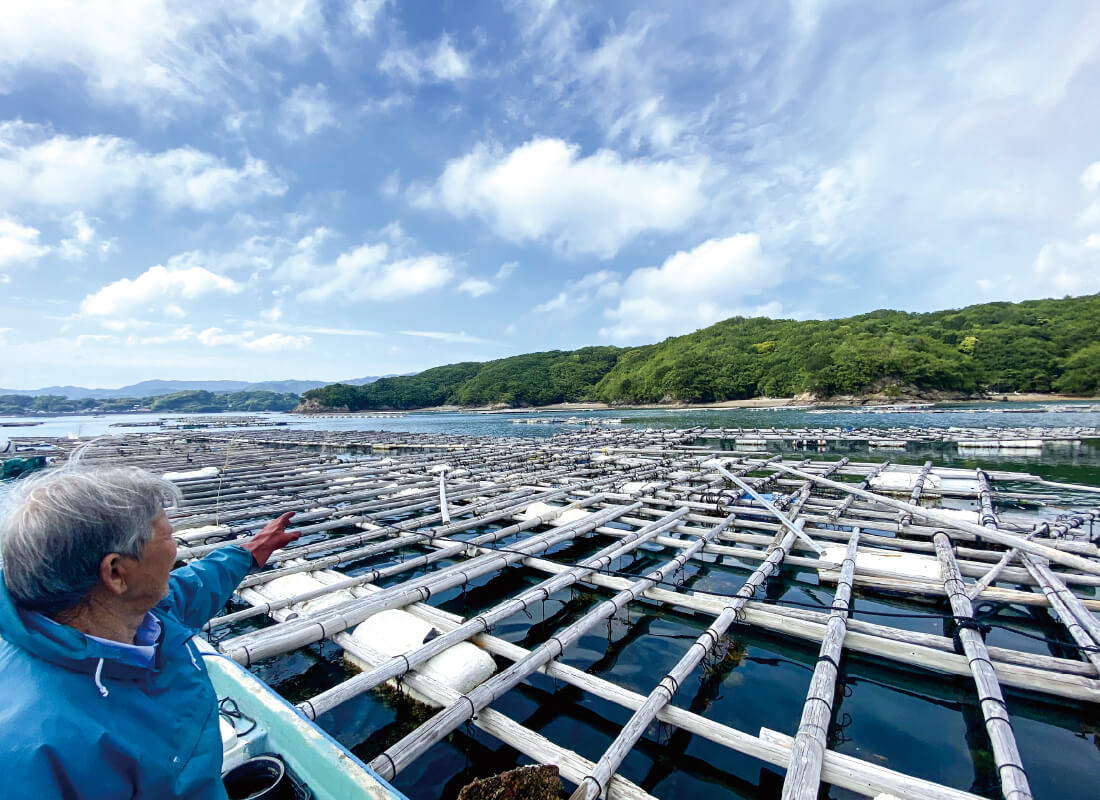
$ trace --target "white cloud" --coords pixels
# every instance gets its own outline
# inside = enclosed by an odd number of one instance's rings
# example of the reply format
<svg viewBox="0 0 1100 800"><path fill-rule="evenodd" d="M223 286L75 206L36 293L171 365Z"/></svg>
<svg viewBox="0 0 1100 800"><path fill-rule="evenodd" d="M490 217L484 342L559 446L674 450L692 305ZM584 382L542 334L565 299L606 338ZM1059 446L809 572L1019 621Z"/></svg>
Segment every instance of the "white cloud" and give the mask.
<svg viewBox="0 0 1100 800"><path fill-rule="evenodd" d="M492 344L496 343L494 340L486 339L470 335L464 332L425 331L409 330L404 330L399 332L403 335L444 341L450 343Z"/></svg>
<svg viewBox="0 0 1100 800"><path fill-rule="evenodd" d="M69 215L64 222L71 234L69 238L62 239L60 246L61 257L67 260L79 260L85 257L90 251L94 251L101 257L106 255L114 249L117 243L114 239L107 240L97 237L97 230L82 211L77 211Z"/></svg>
<svg viewBox="0 0 1100 800"><path fill-rule="evenodd" d="M402 92L398 92L382 97L369 99L362 104L361 109L363 113L370 114L385 115L397 110L411 106L414 98L409 94Z"/></svg>
<svg viewBox="0 0 1100 800"><path fill-rule="evenodd" d="M166 266L170 269L184 269L196 266L201 266L219 274L249 270L254 274L272 270L277 259L281 257L280 252L290 246L285 240L272 240L267 237L257 235L249 237L230 250L224 251L209 250L205 251L194 250L177 254L168 259Z"/></svg>
<svg viewBox="0 0 1100 800"><path fill-rule="evenodd" d="M1090 237L1081 243L1056 242L1043 245L1035 259L1034 270L1038 291L1045 296L1080 295L1100 292L1100 251L1089 241L1095 237Z"/></svg>
<svg viewBox="0 0 1100 800"><path fill-rule="evenodd" d="M141 149L132 141L112 136L91 136L79 138L50 134L46 128L17 121L0 122L0 204L86 209L110 202L132 204L142 192L150 194L168 208L186 207L204 211L247 203L265 196L279 196L287 192L287 184L271 173L265 162L248 156L241 167L230 166L218 157L187 147L152 153Z"/></svg>
<svg viewBox="0 0 1100 800"><path fill-rule="evenodd" d="M184 269L173 269L158 265L151 268L133 280L124 278L108 285L85 298L81 305L82 313L97 316L110 316L137 307L158 306L162 308L179 299L192 300L209 294L235 294L241 291L241 286L234 281L197 266Z"/></svg>
<svg viewBox="0 0 1100 800"><path fill-rule="evenodd" d="M518 266L518 262L511 261L503 263L493 277L492 281L484 278L468 277L459 284L457 289L468 294L474 299L496 291L498 287L497 284L506 280Z"/></svg>
<svg viewBox="0 0 1100 800"><path fill-rule="evenodd" d="M11 276L5 273L0 273L0 284L9 284L11 281Z"/></svg>
<svg viewBox="0 0 1100 800"><path fill-rule="evenodd" d="M249 350L260 351L302 350L312 341L309 336L295 336L273 333L244 343L244 347Z"/></svg>
<svg viewBox="0 0 1100 800"><path fill-rule="evenodd" d="M139 340L139 344L144 345L152 345L167 344L191 341L195 339L195 333L191 325L185 325L174 329L165 335L145 337Z"/></svg>
<svg viewBox="0 0 1100 800"><path fill-rule="evenodd" d="M537 313L553 313L558 316L573 317L585 310L597 299L615 296L619 289L619 275L613 271L601 270L584 276L580 279L570 283L553 298L535 306L533 311Z"/></svg>
<svg viewBox="0 0 1100 800"><path fill-rule="evenodd" d="M373 300L390 300L410 296L443 286L455 275L450 257L436 254L394 258L390 244L381 243L363 245L340 255L332 266L313 270L309 277L316 279L315 285L299 294L299 299L310 302Z"/></svg>
<svg viewBox="0 0 1100 800"><path fill-rule="evenodd" d="M227 333L217 327L210 327L199 332L195 338L199 343L209 347L232 346L242 348L246 350L262 352L272 352L292 350L302 350L312 342L309 336L294 336L283 334L273 333L258 337L253 331L244 331L240 333Z"/></svg>
<svg viewBox="0 0 1100 800"><path fill-rule="evenodd" d="M381 335L379 332L367 329L340 328L320 327L298 326L293 327L285 326L279 326L284 330L320 335L344 336L359 337L373 337Z"/></svg>
<svg viewBox="0 0 1100 800"><path fill-rule="evenodd" d="M337 122L334 105L328 98L328 94L324 85L319 83L313 86L299 85L281 104L281 122L279 128L281 134L288 139L297 139L311 136L325 128L336 126Z"/></svg>
<svg viewBox="0 0 1100 800"><path fill-rule="evenodd" d="M388 0L352 0L348 8L348 17L353 29L359 36L370 36L373 32L376 20L388 2Z"/></svg>
<svg viewBox="0 0 1100 800"><path fill-rule="evenodd" d="M1089 165L1083 172L1081 176L1081 183L1086 189L1092 191L1100 188L1100 160Z"/></svg>
<svg viewBox="0 0 1100 800"><path fill-rule="evenodd" d="M677 252L660 266L636 269L623 281L618 305L603 312L610 324L599 332L616 341L658 340L667 336L686 333L737 314L779 314L782 310L778 302L746 309L743 300L779 283L783 276L778 266L763 253L759 237L755 234L738 234L727 238L708 240L692 250Z"/></svg>
<svg viewBox="0 0 1100 800"><path fill-rule="evenodd" d="M468 278L459 283L458 290L468 294L472 297L476 298L495 291L494 285L487 280L475 278Z"/></svg>
<svg viewBox="0 0 1100 800"><path fill-rule="evenodd" d="M223 124L228 132L238 135L242 135L246 130L256 128L262 123L262 114L258 110L248 111L242 111L238 110L226 114L223 119Z"/></svg>
<svg viewBox="0 0 1100 800"><path fill-rule="evenodd" d="M605 149L581 158L579 146L556 139L535 139L504 155L481 144L465 156L449 162L433 189L413 197L414 205L443 207L458 218L480 216L500 235L514 241L548 239L565 254L592 254L608 259L633 238L647 231L668 232L682 230L703 205L704 162L640 159L625 161L616 153Z"/></svg>
<svg viewBox="0 0 1100 800"><path fill-rule="evenodd" d="M84 347L85 345L103 342L112 341L116 339L113 335L101 334L83 334L77 336L75 340L77 347Z"/></svg>
<svg viewBox="0 0 1100 800"><path fill-rule="evenodd" d="M237 85L250 86L256 53L278 46L281 54L295 56L323 44L324 22L320 0L295 0L286 4L252 0L227 4L211 2L180 3L169 0L118 3L111 0L42 0L38 2L7 4L0 32L0 83L14 83L30 70L81 74L92 96L110 103L132 105L152 118L170 117L178 108L205 103L211 106Z"/></svg>
<svg viewBox="0 0 1100 800"><path fill-rule="evenodd" d="M400 191L400 173L396 170L387 175L380 185L379 190L383 196L392 197L396 196Z"/></svg>
<svg viewBox="0 0 1100 800"><path fill-rule="evenodd" d="M411 49L394 47L387 51L379 65L381 71L399 76L412 83L417 84L425 82L453 82L469 77L472 71L468 55L455 49L448 35L443 35L434 47Z"/></svg>
<svg viewBox="0 0 1100 800"><path fill-rule="evenodd" d="M23 225L13 219L5 217L0 217L0 266L6 267L32 264L39 258L48 253L50 248L38 242L40 231L35 228Z"/></svg>
<svg viewBox="0 0 1100 800"><path fill-rule="evenodd" d="M324 243L333 237L333 230L323 227L317 227L308 234L297 241L275 271L274 275L277 279L298 282L306 280L318 269L320 261L320 250Z"/></svg>
<svg viewBox="0 0 1100 800"><path fill-rule="evenodd" d="M101 321L102 326L107 329L117 332L124 332L130 330L138 330L148 328L152 323L134 318L128 318L124 319L106 319Z"/></svg>

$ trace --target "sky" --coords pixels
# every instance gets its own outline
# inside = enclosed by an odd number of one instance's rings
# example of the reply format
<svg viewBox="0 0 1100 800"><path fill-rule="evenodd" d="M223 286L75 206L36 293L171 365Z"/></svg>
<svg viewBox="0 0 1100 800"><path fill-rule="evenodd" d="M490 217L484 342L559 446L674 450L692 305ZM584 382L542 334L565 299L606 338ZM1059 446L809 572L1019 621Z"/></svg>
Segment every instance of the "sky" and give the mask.
<svg viewBox="0 0 1100 800"><path fill-rule="evenodd" d="M924 311L981 303L1100 292L1100 2L963 2L676 2L311 0L214 2L210 0L39 0L4 3L0 40L0 386L24 389L56 384L115 387L145 379L334 380L417 371L439 364L598 344L636 345L684 334L734 315L824 319L884 308Z"/></svg>

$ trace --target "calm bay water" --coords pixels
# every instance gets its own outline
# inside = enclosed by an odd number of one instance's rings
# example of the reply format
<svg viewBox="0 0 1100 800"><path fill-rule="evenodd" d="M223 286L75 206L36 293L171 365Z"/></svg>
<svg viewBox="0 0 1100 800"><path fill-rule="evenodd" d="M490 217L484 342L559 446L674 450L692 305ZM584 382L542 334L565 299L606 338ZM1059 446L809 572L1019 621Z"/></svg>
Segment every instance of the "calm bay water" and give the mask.
<svg viewBox="0 0 1100 800"><path fill-rule="evenodd" d="M990 797L998 796L994 766L972 682L895 666L869 657L845 655L829 746L876 763ZM574 416L622 420L622 424L651 428L716 427L933 427L1100 426L1100 413L1001 413L1021 406L998 404L949 413L853 414L840 409L821 414L796 409L696 411L662 410L488 414L433 412L394 418L319 419L280 414L260 415L290 427L329 430L373 429L499 436L550 436L564 428L550 421ZM817 654L817 645L735 625L725 657L695 671L676 697L676 704L752 734L764 726L793 735ZM1035 797L1093 798L1100 783L1100 725L1096 706L1008 692L1008 706ZM696 737L654 726L630 754L619 772L660 797L769 798L778 796L782 772ZM709 619L650 606L632 607L608 624L599 626L566 651L562 661L645 694L706 627ZM627 710L537 675L492 706L531 728L595 761L629 717ZM430 750L393 782L412 798L454 798L465 782L527 762L516 750L467 725ZM960 456L953 446L919 446L900 453L853 448L818 456L920 463L929 457L942 464L1024 471L1057 480L1100 485L1100 442L1088 441L1077 447L1046 447L1039 453ZM391 692L375 690L321 717L318 723L367 760L412 730L423 717ZM292 703L309 697L348 675L335 645L313 646L263 662L254 669ZM606 596L574 588L497 625L493 634L530 648L584 613ZM945 603L914 604L858 591L852 609L857 619L945 635ZM468 617L540 581L544 576L521 566L494 577L474 580L465 594L455 590L433 598L433 604ZM0 436L82 436L156 430L148 427L110 427L114 422L151 422L162 415L49 418L30 428L0 428ZM714 593L735 593L754 565L722 557L689 564L683 577L686 587ZM833 588L819 585L815 571L790 567L766 584L767 599L828 605ZM1064 630L1046 613L1012 607L999 610L998 618L1023 633L1065 639ZM988 635L989 644L1071 658L1071 652L999 626ZM612 566L638 576L668 557L649 550ZM583 540L555 548L552 558L575 562L607 542ZM390 562L350 564L352 575ZM878 616L901 611L932 615L906 618ZM512 419L538 417L540 424L513 425ZM826 796L840 799L854 796L834 788ZM393 580L403 580L421 573L412 571ZM416 551L392 555L393 562Z"/></svg>
<svg viewBox="0 0 1100 800"><path fill-rule="evenodd" d="M896 413L855 413L850 409L732 409L710 410L652 409L563 412L516 412L485 414L461 412L415 412L399 417L320 418L278 413L254 414L272 424L281 423L290 428L332 431L351 430L376 430L492 436L547 437L570 427L563 422L572 417L622 421L622 425L646 428L705 428L938 427L1100 427L1100 412L1028 413L1024 410L1038 407L1033 403L992 403L985 405L941 405L927 411ZM854 446L824 451L823 457L846 455L854 459L920 463L929 458L946 465L1025 471L1053 480L1100 485L1100 439L1075 448L1047 446L1040 452L1006 452L959 455L953 446L911 446L905 451L883 451ZM165 419L186 420L210 415L129 414L123 415L71 416L35 418L0 416L0 426L9 422L41 422L31 427L0 427L0 437L19 438L114 435L158 430L141 424ZM535 419L536 424L514 424L517 419Z"/></svg>

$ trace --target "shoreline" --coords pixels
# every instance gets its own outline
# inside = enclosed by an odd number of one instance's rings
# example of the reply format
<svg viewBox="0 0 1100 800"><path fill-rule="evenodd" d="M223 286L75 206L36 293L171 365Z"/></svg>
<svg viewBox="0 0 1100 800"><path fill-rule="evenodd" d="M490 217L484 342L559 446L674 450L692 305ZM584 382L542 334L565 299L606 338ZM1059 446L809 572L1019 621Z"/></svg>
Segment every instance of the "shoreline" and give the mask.
<svg viewBox="0 0 1100 800"><path fill-rule="evenodd" d="M1100 396L1084 397L1050 393L1017 393L987 396L982 398L935 398L903 397L895 398L842 396L823 400L815 400L803 397L772 398L762 397L697 404L676 403L626 404L611 404L599 402L581 402L522 407L501 407L497 405L475 406L444 405L403 410L393 409L373 409L353 412L336 410L296 411L288 412L303 417L336 413L352 416L385 413L452 412L488 414L513 414L517 413L658 410L685 410L769 409L788 408L793 410L830 407L849 408L865 406L902 406L922 404L934 405L945 404L972 405L1008 402L1072 402L1091 403L1100 402Z"/></svg>

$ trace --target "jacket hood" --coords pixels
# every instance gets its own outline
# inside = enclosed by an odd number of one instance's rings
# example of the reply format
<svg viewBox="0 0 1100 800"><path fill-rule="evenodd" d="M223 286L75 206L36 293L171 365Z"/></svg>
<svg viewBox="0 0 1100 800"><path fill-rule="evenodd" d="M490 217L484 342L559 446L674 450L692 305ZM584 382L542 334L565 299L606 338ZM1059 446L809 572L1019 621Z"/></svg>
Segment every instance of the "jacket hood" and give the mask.
<svg viewBox="0 0 1100 800"><path fill-rule="evenodd" d="M33 613L18 606L8 591L0 568L0 637L9 644L24 650L38 658L74 671L95 675L99 673L108 677L135 680L150 672L148 667L135 663L131 655L88 637L70 626L49 623Z"/></svg>

